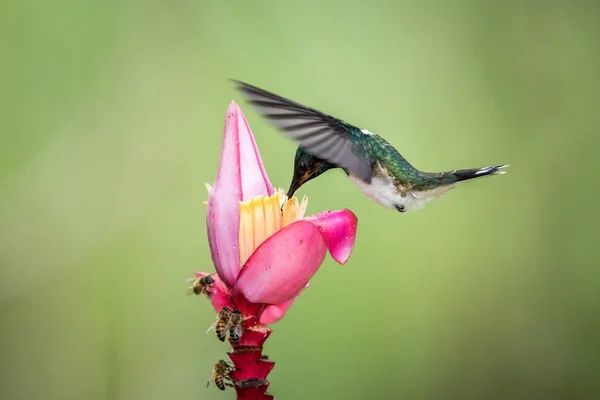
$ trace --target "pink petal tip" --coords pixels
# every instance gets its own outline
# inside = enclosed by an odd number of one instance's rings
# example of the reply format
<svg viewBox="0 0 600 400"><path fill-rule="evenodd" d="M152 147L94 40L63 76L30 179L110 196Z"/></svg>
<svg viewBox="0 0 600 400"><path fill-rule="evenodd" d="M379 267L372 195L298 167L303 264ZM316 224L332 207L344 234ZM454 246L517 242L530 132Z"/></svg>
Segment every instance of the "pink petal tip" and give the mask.
<svg viewBox="0 0 600 400"><path fill-rule="evenodd" d="M358 220L356 216L348 209L333 211L327 211L307 217L306 220L316 225L324 238L332 258L340 264L344 264L349 258L352 252L354 246Z"/></svg>
<svg viewBox="0 0 600 400"><path fill-rule="evenodd" d="M246 118L242 111L236 103L232 101L228 110L228 124L230 114L232 117L233 130L237 133L237 137L239 149L238 156L238 161L242 192L242 201L261 195L273 195L274 189L268 177L257 145L253 134Z"/></svg>

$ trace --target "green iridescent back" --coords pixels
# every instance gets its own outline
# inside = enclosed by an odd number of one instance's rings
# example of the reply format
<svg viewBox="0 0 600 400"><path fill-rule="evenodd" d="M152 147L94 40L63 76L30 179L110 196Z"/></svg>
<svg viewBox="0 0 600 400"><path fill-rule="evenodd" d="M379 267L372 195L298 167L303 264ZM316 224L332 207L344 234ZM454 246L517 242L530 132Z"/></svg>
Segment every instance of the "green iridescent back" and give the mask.
<svg viewBox="0 0 600 400"><path fill-rule="evenodd" d="M439 185L440 183L431 180L439 175L436 174L425 173L417 169L404 158L392 145L376 133L367 134L355 127L343 122L340 124L349 134L351 141L356 145L353 149L354 154L362 158L380 164L378 169L376 164L373 169L374 176L380 175L386 171L389 176L393 179L396 185L400 185L408 189L415 187L425 187L433 185Z"/></svg>

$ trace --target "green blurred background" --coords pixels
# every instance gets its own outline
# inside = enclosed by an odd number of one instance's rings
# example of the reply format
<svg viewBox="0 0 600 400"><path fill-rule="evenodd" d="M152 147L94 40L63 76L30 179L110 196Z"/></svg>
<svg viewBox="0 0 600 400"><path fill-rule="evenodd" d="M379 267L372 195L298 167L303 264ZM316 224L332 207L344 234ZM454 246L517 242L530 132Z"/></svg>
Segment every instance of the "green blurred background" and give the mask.
<svg viewBox="0 0 600 400"><path fill-rule="evenodd" d="M311 285L276 328L264 351L278 363L271 376L271 392L279 399L593 399L600 389L600 282L597 237L600 45L600 7L597 2L523 1L330 2L76 1L9 1L0 6L2 61L0 68L0 242L1 284L0 398L10 399L232 399L233 393L204 388L212 366L228 348L205 332L215 313L206 299L185 296L186 280L195 269L212 270L205 229L205 184L215 178L226 108L234 98L246 112L273 184L288 188L295 148L247 106L226 78L240 79L310 105L383 135L418 167L430 171L511 163L507 175L465 184L419 212L403 215L372 203L338 170L306 185L299 193L309 195L309 213L347 207L361 220L352 259L343 268L328 258Z"/></svg>

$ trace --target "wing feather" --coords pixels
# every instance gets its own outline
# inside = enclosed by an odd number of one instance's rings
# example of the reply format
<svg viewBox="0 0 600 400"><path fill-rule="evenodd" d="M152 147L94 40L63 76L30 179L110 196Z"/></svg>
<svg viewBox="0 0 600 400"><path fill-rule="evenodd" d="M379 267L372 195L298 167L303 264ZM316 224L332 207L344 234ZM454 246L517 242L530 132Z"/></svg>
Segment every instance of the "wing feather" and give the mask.
<svg viewBox="0 0 600 400"><path fill-rule="evenodd" d="M264 117L272 124L281 130L284 135L298 142L298 145L306 151L332 164L342 167L349 173L368 183L372 180L371 161L368 155L366 136L360 129L338 119L272 93L242 82L234 81L237 87L246 97L249 103Z"/></svg>

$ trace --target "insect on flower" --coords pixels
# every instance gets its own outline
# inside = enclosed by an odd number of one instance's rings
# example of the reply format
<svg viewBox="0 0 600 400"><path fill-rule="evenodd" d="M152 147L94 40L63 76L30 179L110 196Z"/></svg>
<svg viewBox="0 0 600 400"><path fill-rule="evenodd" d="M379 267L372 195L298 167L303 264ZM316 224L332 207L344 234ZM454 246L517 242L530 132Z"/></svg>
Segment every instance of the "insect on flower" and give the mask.
<svg viewBox="0 0 600 400"><path fill-rule="evenodd" d="M228 328L229 330L230 318L232 314L232 310L228 307L224 306L218 314L216 319L207 331L207 333L211 330L215 330L217 336L220 341L224 341L226 337L227 332Z"/></svg>
<svg viewBox="0 0 600 400"><path fill-rule="evenodd" d="M192 283L188 290L188 295L194 294L197 295L203 294L210 295L212 294L211 290L212 286L215 282L214 278L210 275L205 275L207 276L203 276L196 278L192 278L188 279L193 282Z"/></svg>
<svg viewBox="0 0 600 400"><path fill-rule="evenodd" d="M214 365L213 369L212 374L207 383L207 387L209 386L211 381L214 381L216 386L221 390L225 390L225 387L228 386L232 387L233 385L230 383L224 381L231 380L228 373L235 371L235 368L224 360L220 360Z"/></svg>
<svg viewBox="0 0 600 400"><path fill-rule="evenodd" d="M242 324L243 324L244 316L240 310L234 310L231 314L229 320L229 332L230 338L233 343L239 343L239 341L244 332Z"/></svg>

